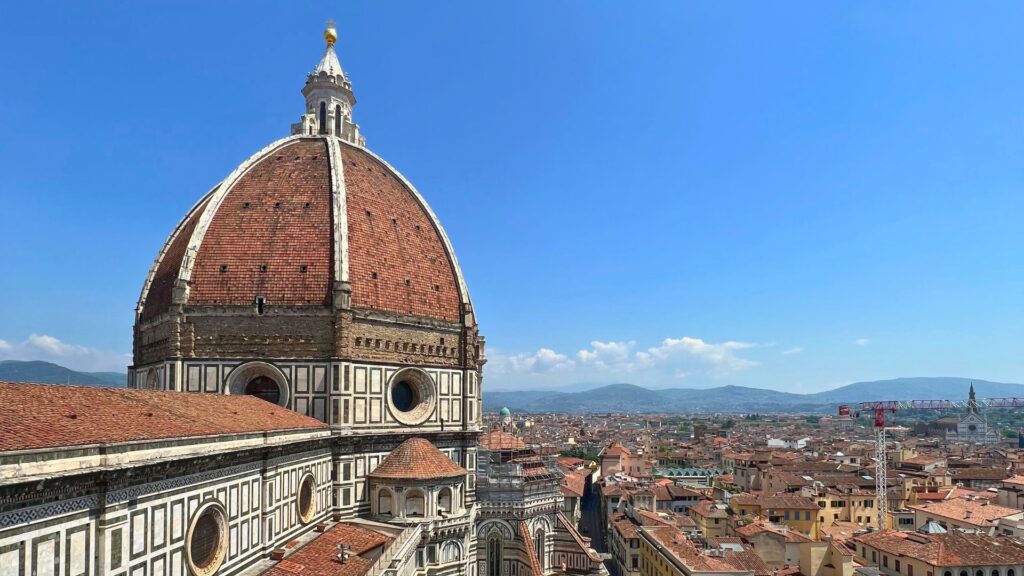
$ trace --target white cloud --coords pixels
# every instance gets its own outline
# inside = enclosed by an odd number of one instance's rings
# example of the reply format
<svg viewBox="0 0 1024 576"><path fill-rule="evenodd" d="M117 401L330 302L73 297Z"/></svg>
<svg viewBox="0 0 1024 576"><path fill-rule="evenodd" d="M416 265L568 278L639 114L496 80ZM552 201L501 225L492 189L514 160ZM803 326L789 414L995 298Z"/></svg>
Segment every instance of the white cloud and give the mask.
<svg viewBox="0 0 1024 576"><path fill-rule="evenodd" d="M722 375L733 373L755 366L759 363L736 355L738 351L754 347L754 344L735 341L728 341L716 344L706 342L702 339L685 336L681 338L666 338L659 346L648 348L647 352L637 352L636 357L640 364L647 365L694 363L710 368L715 375Z"/></svg>
<svg viewBox="0 0 1024 576"><path fill-rule="evenodd" d="M575 356L581 363L591 365L597 368L615 368L628 370L632 368L631 354L636 341L622 342L604 342L595 340L591 343L591 350L579 350Z"/></svg>
<svg viewBox="0 0 1024 576"><path fill-rule="evenodd" d="M854 341L854 343L858 346L862 346L861 347L869 345L871 342L871 340L867 338L860 338Z"/></svg>
<svg viewBox="0 0 1024 576"><path fill-rule="evenodd" d="M502 387L527 385L544 386L584 381L591 382L623 381L624 375L630 382L645 383L685 379L701 382L709 378L720 379L758 365L757 361L741 356L742 351L766 345L732 341L715 343L689 336L663 339L659 345L638 350L635 340L609 341L592 340L588 348L578 350L573 357L545 346L532 353L508 353L492 348L488 354L487 373L492 382Z"/></svg>
<svg viewBox="0 0 1024 576"><path fill-rule="evenodd" d="M559 371L569 371L575 369L575 362L566 356L551 349L542 347L533 353L522 353L511 355L506 355L499 352L489 355L488 363L492 365L497 373L539 373Z"/></svg>
<svg viewBox="0 0 1024 576"><path fill-rule="evenodd" d="M799 346L796 346L782 351L782 355L789 355L802 353L805 349Z"/></svg>
<svg viewBox="0 0 1024 576"><path fill-rule="evenodd" d="M112 371L123 372L131 362L131 355L74 344L66 343L55 337L47 335L31 334L25 341L13 343L0 339L0 359L25 360L40 360L55 363L72 369L86 371Z"/></svg>
<svg viewBox="0 0 1024 576"><path fill-rule="evenodd" d="M26 343L28 347L36 349L45 354L56 356L70 356L88 354L89 349L87 347L65 343L55 337L44 335L31 334Z"/></svg>

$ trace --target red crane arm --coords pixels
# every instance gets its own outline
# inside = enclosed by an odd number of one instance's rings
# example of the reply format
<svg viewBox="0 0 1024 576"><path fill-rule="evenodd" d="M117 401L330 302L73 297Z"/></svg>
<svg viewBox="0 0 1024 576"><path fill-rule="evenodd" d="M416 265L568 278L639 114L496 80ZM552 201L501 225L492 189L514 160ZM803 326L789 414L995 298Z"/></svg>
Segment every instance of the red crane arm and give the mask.
<svg viewBox="0 0 1024 576"><path fill-rule="evenodd" d="M956 407L956 403L948 400L910 400L908 401L884 401L862 402L858 404L860 410L877 410L881 409L888 412L895 412L899 410L929 410L927 409L941 410L950 409Z"/></svg>
<svg viewBox="0 0 1024 576"><path fill-rule="evenodd" d="M900 410L947 410L966 407L970 405L970 401L933 400L916 400L898 401L893 400L889 401L875 401L855 403L858 413L864 411L874 413L874 427L885 427L885 412L894 413ZM991 408L1024 408L1024 398L1012 397L1008 398L993 398L977 400L975 404L980 407ZM850 405L839 405L839 414L845 416L851 413Z"/></svg>
<svg viewBox="0 0 1024 576"><path fill-rule="evenodd" d="M978 403L990 408L1024 408L1024 398L1010 397L1012 398L998 398L984 399Z"/></svg>

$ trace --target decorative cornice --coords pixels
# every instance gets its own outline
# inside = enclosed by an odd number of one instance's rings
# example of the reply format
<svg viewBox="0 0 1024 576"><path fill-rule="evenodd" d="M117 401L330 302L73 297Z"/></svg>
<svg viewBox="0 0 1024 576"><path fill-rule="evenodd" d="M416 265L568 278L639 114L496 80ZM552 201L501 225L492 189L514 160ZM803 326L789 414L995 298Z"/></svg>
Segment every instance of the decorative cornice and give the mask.
<svg viewBox="0 0 1024 576"><path fill-rule="evenodd" d="M62 500L16 510L0 514L0 529L9 528L21 524L35 522L59 515L63 515L99 507L100 501L99 496L94 494L77 498Z"/></svg>
<svg viewBox="0 0 1024 576"><path fill-rule="evenodd" d="M105 503L109 505L137 498L144 495L168 491L188 485L197 485L211 480L258 470L263 466L261 460L248 463L170 479L132 486L127 488L112 491L107 493Z"/></svg>

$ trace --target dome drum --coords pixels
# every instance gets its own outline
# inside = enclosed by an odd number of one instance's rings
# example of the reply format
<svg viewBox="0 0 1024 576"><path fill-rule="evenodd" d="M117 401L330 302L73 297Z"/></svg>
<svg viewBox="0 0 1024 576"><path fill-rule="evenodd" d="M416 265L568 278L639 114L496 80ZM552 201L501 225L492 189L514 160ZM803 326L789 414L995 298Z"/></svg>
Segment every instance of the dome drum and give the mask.
<svg viewBox="0 0 1024 576"><path fill-rule="evenodd" d="M428 483L397 480L375 480L371 481L368 488L371 496L370 512L378 521L404 523L420 523L469 515L468 510L463 503L465 496L465 483L460 479L445 479Z"/></svg>

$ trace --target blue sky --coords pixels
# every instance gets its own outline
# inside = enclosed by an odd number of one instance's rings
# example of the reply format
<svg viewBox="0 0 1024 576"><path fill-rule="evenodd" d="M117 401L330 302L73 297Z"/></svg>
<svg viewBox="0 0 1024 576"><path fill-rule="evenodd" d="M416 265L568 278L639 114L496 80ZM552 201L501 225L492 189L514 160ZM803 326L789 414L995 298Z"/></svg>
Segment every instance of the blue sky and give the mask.
<svg viewBox="0 0 1024 576"><path fill-rule="evenodd" d="M581 382L630 382L655 387L737 384L809 392L858 380L946 374L1024 383L1024 141L1024 46L1020 3L689 3L676 2L352 3L329 2L15 3L0 7L0 357L51 359L79 369L117 369L130 351L133 308L146 272L166 235L197 198L253 152L287 132L302 110L301 83L321 55L323 20L338 20L340 60L352 79L359 102L354 111L370 146L413 180L443 221L464 268L488 345L486 383L491 389L548 387Z"/></svg>

